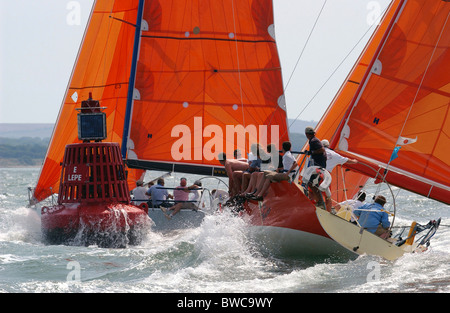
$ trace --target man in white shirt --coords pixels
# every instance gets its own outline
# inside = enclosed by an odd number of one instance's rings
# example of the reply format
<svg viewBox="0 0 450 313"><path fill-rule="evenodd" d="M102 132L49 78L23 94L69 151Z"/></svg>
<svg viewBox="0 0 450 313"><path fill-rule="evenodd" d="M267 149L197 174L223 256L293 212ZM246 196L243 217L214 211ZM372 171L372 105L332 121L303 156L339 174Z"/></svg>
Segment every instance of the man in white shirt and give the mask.
<svg viewBox="0 0 450 313"><path fill-rule="evenodd" d="M147 187L146 189L143 185L143 182L140 180L139 179L136 183L137 187L132 190L133 200L133 204L138 206L142 203L146 203L148 201L149 197L150 196L146 195Z"/></svg>
<svg viewBox="0 0 450 313"><path fill-rule="evenodd" d="M322 143L325 148L325 150L327 158L327 163L326 170L330 172L330 173L333 171L334 167L338 165L342 165L346 163L350 164L354 164L358 163L356 159L351 159L342 156L329 148L329 141L325 139L321 141L323 142Z"/></svg>

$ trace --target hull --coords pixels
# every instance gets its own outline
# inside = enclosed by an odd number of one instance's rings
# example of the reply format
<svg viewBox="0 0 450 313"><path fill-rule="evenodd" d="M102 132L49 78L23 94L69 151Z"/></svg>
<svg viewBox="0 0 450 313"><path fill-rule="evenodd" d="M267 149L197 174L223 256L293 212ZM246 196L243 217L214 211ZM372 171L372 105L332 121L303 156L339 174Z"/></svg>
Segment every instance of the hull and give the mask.
<svg viewBox="0 0 450 313"><path fill-rule="evenodd" d="M148 214L154 224L151 230L158 231L170 231L182 229L193 228L200 227L201 223L202 223L205 216L205 212L200 210L196 211L185 209L181 210L169 220L159 208L149 208Z"/></svg>
<svg viewBox="0 0 450 313"><path fill-rule="evenodd" d="M248 200L245 206L245 211L250 223L253 227L253 233L258 237L258 241L276 253L289 256L306 256L331 257L335 256L349 258L356 256L356 254L348 251L331 239L322 227L316 215L316 207L301 190L301 187L296 184L284 181L279 183L272 183L263 201L258 201Z"/></svg>
<svg viewBox="0 0 450 313"><path fill-rule="evenodd" d="M380 256L388 260L395 260L402 256L405 253L414 251L417 246L416 244L412 245L405 244L400 247L396 246L393 242L383 239L378 236L347 221L347 220L336 215L331 214L323 209L317 208L317 215L321 223L331 237L344 247L350 251L353 251L360 255L367 254Z"/></svg>
<svg viewBox="0 0 450 313"><path fill-rule="evenodd" d="M261 250L266 251L272 255L291 258L299 258L318 261L344 261L357 258L356 254L343 248L334 241L325 237L298 230L280 227L266 226L252 226L250 232L251 237L257 242Z"/></svg>
<svg viewBox="0 0 450 313"><path fill-rule="evenodd" d="M141 242L151 225L151 221L147 215L145 210L133 205L117 203L86 203L78 204L74 203L72 204L58 205L50 207L43 207L41 211L41 225L43 240L46 244L88 245L95 244L102 247L126 247L128 244L135 245Z"/></svg>

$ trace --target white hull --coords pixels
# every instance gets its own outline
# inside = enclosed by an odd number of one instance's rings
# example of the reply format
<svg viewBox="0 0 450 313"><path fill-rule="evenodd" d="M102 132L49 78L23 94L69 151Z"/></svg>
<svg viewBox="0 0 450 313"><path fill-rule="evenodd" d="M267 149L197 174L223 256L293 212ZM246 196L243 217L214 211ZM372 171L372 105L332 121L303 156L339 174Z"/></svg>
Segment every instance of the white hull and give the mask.
<svg viewBox="0 0 450 313"><path fill-rule="evenodd" d="M317 207L316 213L321 224L324 229L330 237L347 249L361 255L364 254L380 256L388 260L394 260L402 256L404 253L413 251L415 247L410 245L405 244L400 247L396 246L395 244L376 235L351 223L346 220Z"/></svg>
<svg viewBox="0 0 450 313"><path fill-rule="evenodd" d="M160 231L170 231L180 229L195 228L200 226L205 216L205 212L200 210L196 211L191 210L183 209L175 215L170 219L167 218L161 210L160 208L149 208L148 214L154 223L151 230Z"/></svg>

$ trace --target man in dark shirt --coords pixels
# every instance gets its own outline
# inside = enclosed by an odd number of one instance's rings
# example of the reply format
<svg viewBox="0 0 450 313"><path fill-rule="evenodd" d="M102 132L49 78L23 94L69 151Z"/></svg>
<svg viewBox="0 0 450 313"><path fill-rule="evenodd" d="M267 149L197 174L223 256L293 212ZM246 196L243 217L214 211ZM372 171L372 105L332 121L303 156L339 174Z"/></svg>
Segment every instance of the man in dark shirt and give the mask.
<svg viewBox="0 0 450 313"><path fill-rule="evenodd" d="M315 162L314 163L313 165L323 167L321 168L326 168L326 162L327 158L325 149L324 149L323 145L319 139L315 137L315 132L313 128L309 126L305 128L305 134L309 141L311 159Z"/></svg>

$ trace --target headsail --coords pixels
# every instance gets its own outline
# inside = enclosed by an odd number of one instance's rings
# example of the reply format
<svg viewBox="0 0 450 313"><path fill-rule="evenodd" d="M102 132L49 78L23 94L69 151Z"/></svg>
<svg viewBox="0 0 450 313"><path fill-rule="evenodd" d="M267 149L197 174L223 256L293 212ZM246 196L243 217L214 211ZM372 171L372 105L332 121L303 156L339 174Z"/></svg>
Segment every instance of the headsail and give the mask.
<svg viewBox="0 0 450 313"><path fill-rule="evenodd" d="M401 0L394 0L388 7L380 23L365 47L357 61L330 105L317 125L316 130L318 138L331 140L335 135L340 123L343 123L343 119L347 110L350 105L352 100L362 81L373 56L376 52L389 26L392 22L393 16L398 9ZM339 166L337 166L332 174L333 179L331 189L333 194L332 196L334 201L339 202L345 200L354 196L357 192L367 181L368 177L359 173L351 172L346 171Z"/></svg>
<svg viewBox="0 0 450 313"><path fill-rule="evenodd" d="M135 93L130 124L127 164L132 167L151 169L175 170L207 174L211 174L215 166L220 166L216 155L223 150L230 157L234 149L239 148L243 153L249 151L248 143L268 143L288 140L284 99L280 64L274 37L272 0L247 0L229 1L219 0L214 1L187 1L182 4L175 1L145 1L143 18L146 26L142 31L136 77Z"/></svg>
<svg viewBox="0 0 450 313"><path fill-rule="evenodd" d="M47 153L34 194L35 200L40 201L54 193L58 192L61 168L60 164L64 154L64 149L67 144L79 142L78 138L77 121L75 108L80 107L81 101L88 99L90 91L96 100L100 100L101 105L106 107L108 137L106 141L113 142L121 142L127 94L127 90L131 64L131 54L133 47L138 1L125 1L97 0L94 5L71 78L58 117Z"/></svg>
<svg viewBox="0 0 450 313"><path fill-rule="evenodd" d="M390 26L386 31L385 36L371 62L371 67L362 81L359 89L352 101L345 120L336 139L339 139L338 151L359 158L363 163L353 168L369 176L384 175L387 181L400 187L446 203L450 203L450 155L447 150L450 143L450 81L448 73L450 66L450 2L441 0L409 0L400 2Z"/></svg>
<svg viewBox="0 0 450 313"><path fill-rule="evenodd" d="M272 0L192 1L96 0L72 75L34 195L37 202L58 191L60 166L66 144L78 142L75 108L92 92L93 98L100 101L102 107L106 107L108 137L106 141L126 143L128 165L133 168L175 170L175 164L181 165L178 170L202 174L211 174L211 168L218 166L217 155L221 150L231 155L234 148L240 148L243 153L249 151L248 143L265 143L288 140L285 105L280 65L274 35ZM123 137L124 122L127 109L127 99L130 95L133 101L129 101L131 116L128 136ZM132 67L134 54L137 66ZM140 7L143 14L138 18ZM128 84L135 79L134 86Z"/></svg>

